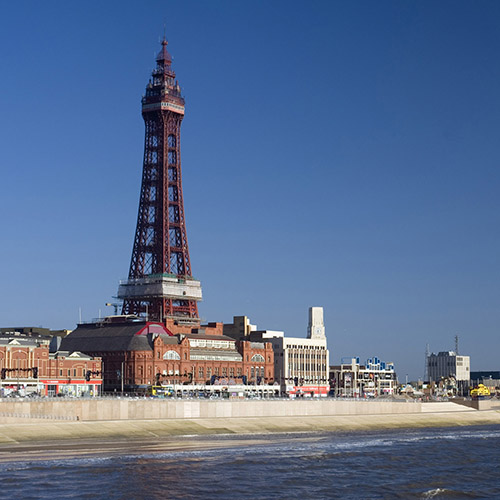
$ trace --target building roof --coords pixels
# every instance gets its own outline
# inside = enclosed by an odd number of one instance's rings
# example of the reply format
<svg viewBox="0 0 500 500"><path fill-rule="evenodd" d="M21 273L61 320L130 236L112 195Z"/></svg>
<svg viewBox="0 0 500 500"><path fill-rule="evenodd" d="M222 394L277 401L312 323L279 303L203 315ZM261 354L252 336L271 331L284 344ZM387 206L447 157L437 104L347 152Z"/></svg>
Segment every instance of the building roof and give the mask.
<svg viewBox="0 0 500 500"><path fill-rule="evenodd" d="M4 334L22 334L26 335L33 334L37 334L50 335L51 331L47 328L37 327L22 327L19 326L15 327L4 327L0 328L0 333Z"/></svg>
<svg viewBox="0 0 500 500"><path fill-rule="evenodd" d="M106 351L121 351L152 350L151 337L152 336L138 333L145 328L145 322L134 322L132 323L127 323L107 324L103 323L81 324L71 333L66 337L62 339L59 349L61 351L101 352Z"/></svg>
<svg viewBox="0 0 500 500"><path fill-rule="evenodd" d="M485 378L491 378L496 380L500 379L500 371L471 371L470 374L470 378L471 380L475 380Z"/></svg>
<svg viewBox="0 0 500 500"><path fill-rule="evenodd" d="M162 47L158 54L156 58L157 61L164 61L168 63L170 65L172 62L172 58L170 54L167 49L168 41L164 38L161 43Z"/></svg>
<svg viewBox="0 0 500 500"><path fill-rule="evenodd" d="M83 353L79 351L69 352L71 351L58 351L54 353L50 353L49 357L56 359L60 358L75 359L91 360L95 359L93 357Z"/></svg>
<svg viewBox="0 0 500 500"><path fill-rule="evenodd" d="M265 344L262 342L250 342L251 348L258 349L265 349Z"/></svg>
<svg viewBox="0 0 500 500"><path fill-rule="evenodd" d="M11 332L7 333L0 333L0 345L12 345L37 347L41 345L48 345L51 339L50 336L41 335L36 333L30 333Z"/></svg>
<svg viewBox="0 0 500 500"><path fill-rule="evenodd" d="M173 336L161 334L159 335L164 344L169 345L175 345L179 344L180 340L177 336Z"/></svg>
<svg viewBox="0 0 500 500"><path fill-rule="evenodd" d="M38 327L22 327L18 326L16 327L0 327L0 334L31 335L31 336L38 335L47 336L51 337L56 336L65 337L71 330L52 330L48 328Z"/></svg>

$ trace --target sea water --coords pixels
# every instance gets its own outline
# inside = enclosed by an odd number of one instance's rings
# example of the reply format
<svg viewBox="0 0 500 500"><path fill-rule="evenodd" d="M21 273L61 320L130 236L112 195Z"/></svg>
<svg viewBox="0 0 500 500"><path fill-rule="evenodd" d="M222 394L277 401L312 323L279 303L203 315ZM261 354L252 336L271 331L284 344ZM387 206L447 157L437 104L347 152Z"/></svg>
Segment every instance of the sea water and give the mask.
<svg viewBox="0 0 500 500"><path fill-rule="evenodd" d="M206 444L216 440L219 448L205 451L183 451L140 454L130 450L119 455L79 458L5 462L0 465L0 498L25 499L298 499L396 499L427 498L440 499L483 498L500 499L500 426L343 433L295 434L265 436L265 444L254 445L251 440L255 437L239 438L240 447L231 446L232 436L199 438Z"/></svg>

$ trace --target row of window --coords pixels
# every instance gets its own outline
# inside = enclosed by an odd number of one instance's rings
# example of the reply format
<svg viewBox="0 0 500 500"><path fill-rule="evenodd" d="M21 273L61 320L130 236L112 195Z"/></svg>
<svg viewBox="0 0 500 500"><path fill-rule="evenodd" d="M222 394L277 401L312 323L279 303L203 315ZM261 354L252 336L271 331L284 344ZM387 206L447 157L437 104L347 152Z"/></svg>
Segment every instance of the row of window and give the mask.
<svg viewBox="0 0 500 500"><path fill-rule="evenodd" d="M232 356L231 353L226 353L222 356L214 354L191 354L190 357L191 360L206 360L229 361L241 361L241 358L239 354L235 353ZM163 360L180 360L181 358L179 354L176 351L170 350L163 355ZM265 358L260 354L256 354L251 357L251 362L265 362ZM157 358L160 359L160 353L158 350L157 354ZM187 358L187 353L183 353L186 360ZM190 341L191 347L194 342ZM270 355L267 360L270 362ZM194 341L199 343L199 340ZM248 355L247 360L248 362Z"/></svg>
<svg viewBox="0 0 500 500"><path fill-rule="evenodd" d="M250 375L251 378L257 377L261 377L264 378L265 376L265 372L264 367L256 367L252 366L251 368Z"/></svg>
<svg viewBox="0 0 500 500"><path fill-rule="evenodd" d="M49 370L47 374L39 372L39 376L57 376L57 371L59 371L59 377L77 377L81 378L85 376L85 371L83 368L73 369L60 369L58 370L53 368ZM7 378L19 378L17 372L12 372L16 375L7 374ZM26 368L20 367L20 370L24 370Z"/></svg>
<svg viewBox="0 0 500 500"><path fill-rule="evenodd" d="M296 364L290 363L289 366L289 370L295 371L316 372L326 372L326 365L314 365L298 363Z"/></svg>
<svg viewBox="0 0 500 500"><path fill-rule="evenodd" d="M242 376L242 369L237 367L236 372L234 367L230 367L228 372L228 367L215 367L212 371L212 367L207 367L206 372L206 378L209 379L214 375L217 376L227 377L229 372L229 377ZM205 374L204 367L199 366L198 371L198 378L203 379Z"/></svg>
<svg viewBox="0 0 500 500"><path fill-rule="evenodd" d="M326 359L326 352L322 352L316 353L312 352L288 352L288 355L289 359L300 359L298 358L305 359L303 358L310 359Z"/></svg>
<svg viewBox="0 0 500 500"><path fill-rule="evenodd" d="M203 339L189 339L190 346L195 347L199 347L218 348L227 349L233 346L235 342L215 340Z"/></svg>
<svg viewBox="0 0 500 500"><path fill-rule="evenodd" d="M229 354L222 356L214 354L190 354L190 360L205 361L232 361L241 362L241 358L239 354L232 354L234 355Z"/></svg>
<svg viewBox="0 0 500 500"><path fill-rule="evenodd" d="M238 377L242 377L242 367L234 368L236 367L207 367L199 366L198 368L197 375L200 380L205 378L209 379L213 376L232 377L230 378ZM265 377L265 366L251 366L249 374L251 378L258 377ZM179 370L176 369L163 370L163 375L179 376ZM139 377L143 376L142 366L139 369ZM150 368L147 375L151 376L152 373ZM195 367L192 367L192 373L195 374Z"/></svg>
<svg viewBox="0 0 500 500"><path fill-rule="evenodd" d="M319 350L326 351L326 347L324 346L310 345L287 345L286 348L287 349L310 350Z"/></svg>

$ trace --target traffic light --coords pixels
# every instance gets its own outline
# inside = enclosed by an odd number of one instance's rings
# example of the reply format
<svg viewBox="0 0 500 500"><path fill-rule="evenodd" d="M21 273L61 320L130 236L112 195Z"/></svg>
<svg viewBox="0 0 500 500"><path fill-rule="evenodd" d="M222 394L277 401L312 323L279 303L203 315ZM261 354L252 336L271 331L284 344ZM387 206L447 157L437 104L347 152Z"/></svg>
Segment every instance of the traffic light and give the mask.
<svg viewBox="0 0 500 500"><path fill-rule="evenodd" d="M91 375L91 371L89 370L86 371L85 379L86 381L90 381Z"/></svg>

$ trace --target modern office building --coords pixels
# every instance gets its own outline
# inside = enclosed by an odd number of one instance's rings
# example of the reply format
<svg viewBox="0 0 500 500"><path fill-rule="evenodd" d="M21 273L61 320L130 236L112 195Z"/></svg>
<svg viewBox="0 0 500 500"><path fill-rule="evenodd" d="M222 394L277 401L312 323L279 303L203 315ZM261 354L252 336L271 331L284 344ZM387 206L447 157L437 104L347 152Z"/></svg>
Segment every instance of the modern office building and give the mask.
<svg viewBox="0 0 500 500"><path fill-rule="evenodd" d="M470 357L459 355L454 351L444 351L437 354L431 353L427 358L427 371L430 382L437 382L443 379L452 377L457 381L469 382L470 378Z"/></svg>

